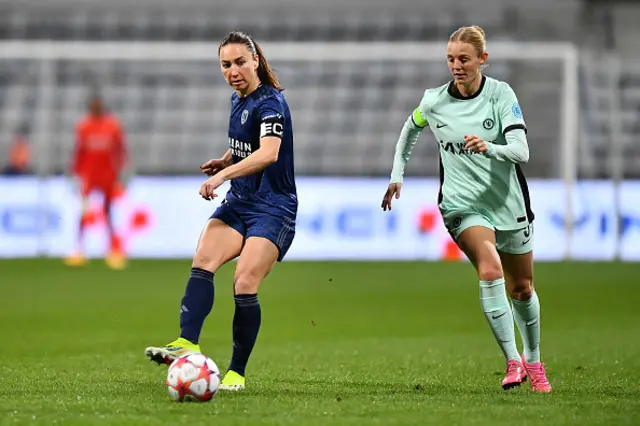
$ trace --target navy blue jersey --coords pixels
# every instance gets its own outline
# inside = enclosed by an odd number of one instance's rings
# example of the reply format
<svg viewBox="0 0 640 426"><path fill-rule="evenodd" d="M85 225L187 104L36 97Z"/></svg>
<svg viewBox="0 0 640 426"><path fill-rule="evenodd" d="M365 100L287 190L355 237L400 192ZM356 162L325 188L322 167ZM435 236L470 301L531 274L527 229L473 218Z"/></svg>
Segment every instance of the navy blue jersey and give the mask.
<svg viewBox="0 0 640 426"><path fill-rule="evenodd" d="M292 122L289 107L282 93L270 86L263 84L248 96L240 99L235 91L231 98L231 111L228 136L234 164L255 152L260 146L260 138L265 137L280 137L281 143L277 161L259 172L248 176L231 179L231 188L226 197L229 202L235 201L256 204L256 209L278 214L296 215L298 204L294 173L294 160Z"/></svg>

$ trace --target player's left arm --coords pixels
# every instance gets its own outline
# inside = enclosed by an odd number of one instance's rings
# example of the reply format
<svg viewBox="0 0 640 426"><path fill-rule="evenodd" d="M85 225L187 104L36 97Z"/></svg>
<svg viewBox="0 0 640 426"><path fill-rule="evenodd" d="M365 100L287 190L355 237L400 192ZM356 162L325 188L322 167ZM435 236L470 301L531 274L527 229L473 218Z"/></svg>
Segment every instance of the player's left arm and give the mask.
<svg viewBox="0 0 640 426"><path fill-rule="evenodd" d="M507 161L519 164L527 163L529 159L529 150L526 133L527 129L519 103L515 93L511 87L507 84L503 82L503 88L498 99L498 105L501 122L501 129L506 141L506 145L487 144L486 156L501 161Z"/></svg>
<svg viewBox="0 0 640 426"><path fill-rule="evenodd" d="M114 122L114 161L115 171L122 172L124 168L128 166L129 161L128 156L128 152L123 128L119 122Z"/></svg>
<svg viewBox="0 0 640 426"><path fill-rule="evenodd" d="M120 122L115 119L113 134L114 141L112 154L113 156L113 163L114 171L120 184L127 186L129 182L134 174L134 172L127 144L125 132Z"/></svg>
<svg viewBox="0 0 640 426"><path fill-rule="evenodd" d="M258 149L250 155L235 164L223 169L219 174L222 179L226 181L236 178L250 175L260 171L272 164L277 162L282 138L284 133L284 113L280 104L276 100L268 99L256 108L260 124L260 145Z"/></svg>

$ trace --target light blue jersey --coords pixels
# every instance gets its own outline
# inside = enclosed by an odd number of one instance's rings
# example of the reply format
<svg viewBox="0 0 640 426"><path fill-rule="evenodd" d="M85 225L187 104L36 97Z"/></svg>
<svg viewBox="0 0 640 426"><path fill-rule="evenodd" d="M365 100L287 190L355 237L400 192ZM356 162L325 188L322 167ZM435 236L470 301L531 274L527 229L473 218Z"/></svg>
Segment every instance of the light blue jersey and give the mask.
<svg viewBox="0 0 640 426"><path fill-rule="evenodd" d="M533 220L534 216L530 208L529 194L526 181L518 163L525 163L528 159L528 149L524 135L526 125L514 91L507 83L483 75L481 86L475 94L469 97L461 97L452 82L443 86L426 90L420 103L409 119L417 132L428 126L438 142L441 165L439 206L446 223L447 218L462 213L474 212L486 217L496 230L512 230L524 228ZM476 135L487 143L489 151L485 153L473 153L464 148L466 135ZM402 172L410 154L410 149L398 154L391 181L402 181ZM523 136L508 145L506 134L520 132ZM411 133L409 129L403 129L403 133Z"/></svg>

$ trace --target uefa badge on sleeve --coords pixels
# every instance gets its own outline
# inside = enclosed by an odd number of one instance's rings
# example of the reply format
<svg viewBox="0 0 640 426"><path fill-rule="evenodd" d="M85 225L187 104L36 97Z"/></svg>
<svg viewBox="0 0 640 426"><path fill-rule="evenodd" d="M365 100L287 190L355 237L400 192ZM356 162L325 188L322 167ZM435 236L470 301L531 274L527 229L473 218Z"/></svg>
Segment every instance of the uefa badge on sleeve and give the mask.
<svg viewBox="0 0 640 426"><path fill-rule="evenodd" d="M522 113L518 103L514 102L512 105L512 112L515 117L521 119L522 117Z"/></svg>

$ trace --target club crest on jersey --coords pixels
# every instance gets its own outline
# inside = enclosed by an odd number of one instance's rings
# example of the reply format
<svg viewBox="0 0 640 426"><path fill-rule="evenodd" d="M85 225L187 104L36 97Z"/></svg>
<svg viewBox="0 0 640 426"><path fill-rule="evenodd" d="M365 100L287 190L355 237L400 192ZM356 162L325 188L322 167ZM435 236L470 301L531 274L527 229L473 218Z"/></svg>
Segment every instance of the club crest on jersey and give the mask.
<svg viewBox="0 0 640 426"><path fill-rule="evenodd" d="M243 124L244 125L247 120L248 116L248 110L245 109L242 113L241 118L241 124Z"/></svg>
<svg viewBox="0 0 640 426"><path fill-rule="evenodd" d="M483 123L483 127L488 130L492 129L493 128L495 123L493 119L489 118L486 118Z"/></svg>

